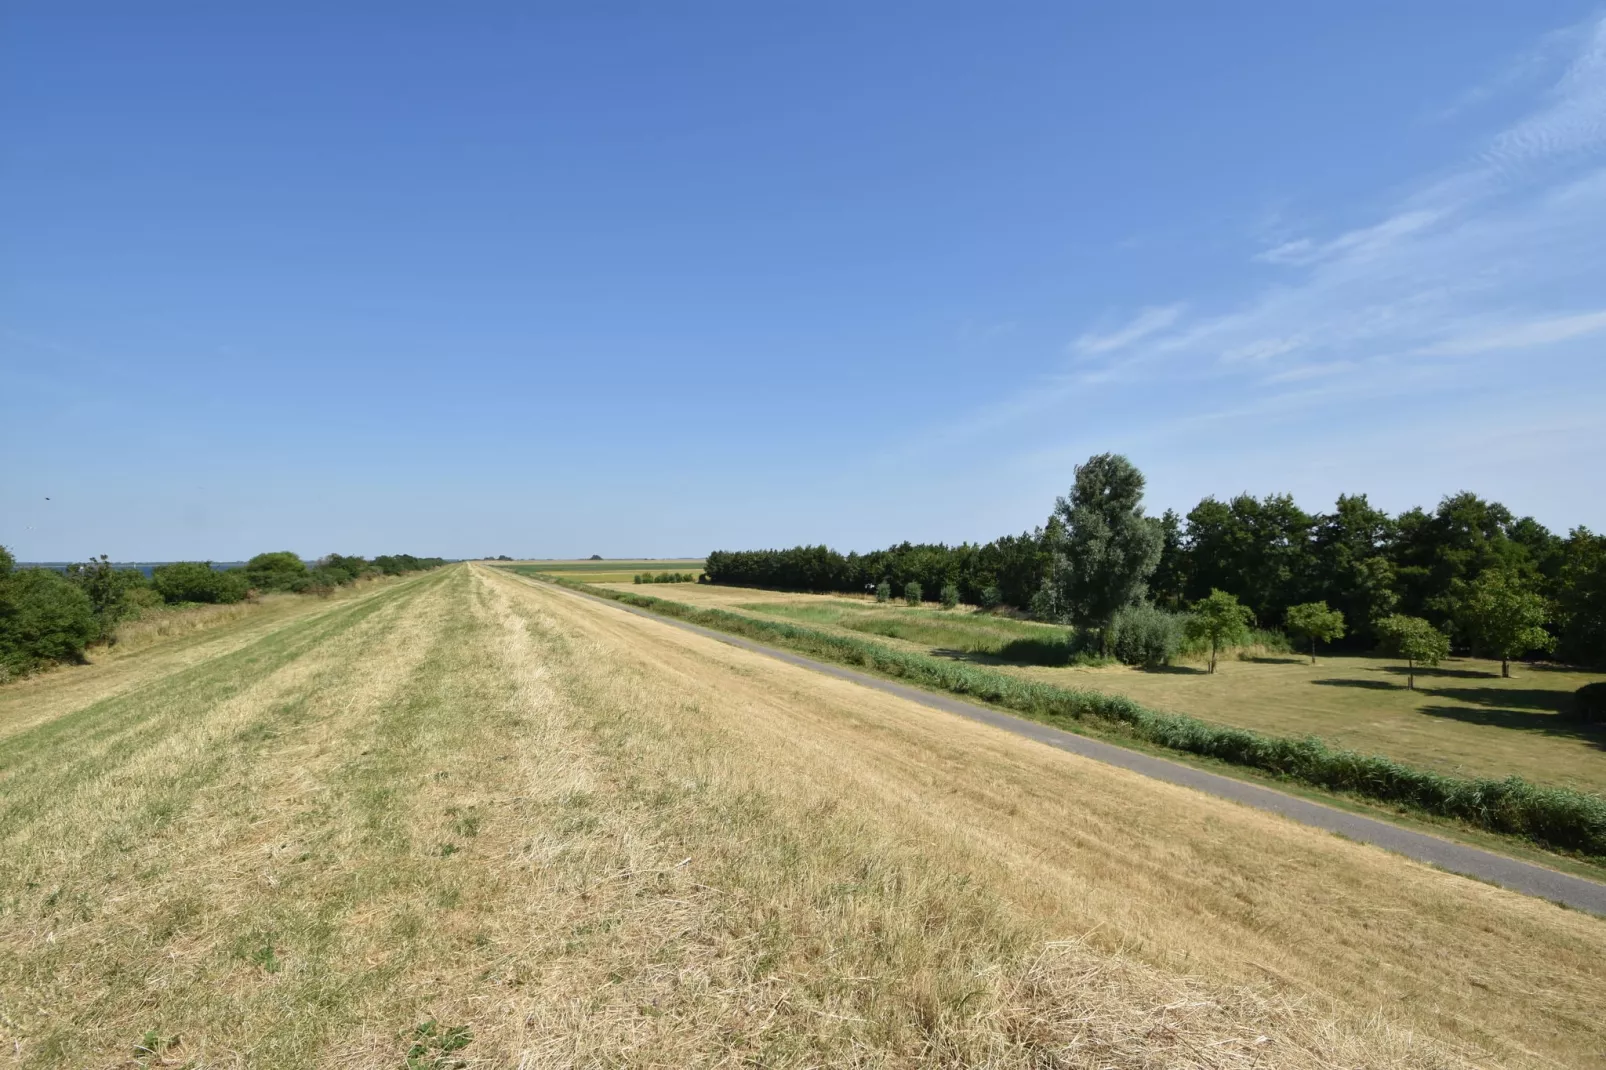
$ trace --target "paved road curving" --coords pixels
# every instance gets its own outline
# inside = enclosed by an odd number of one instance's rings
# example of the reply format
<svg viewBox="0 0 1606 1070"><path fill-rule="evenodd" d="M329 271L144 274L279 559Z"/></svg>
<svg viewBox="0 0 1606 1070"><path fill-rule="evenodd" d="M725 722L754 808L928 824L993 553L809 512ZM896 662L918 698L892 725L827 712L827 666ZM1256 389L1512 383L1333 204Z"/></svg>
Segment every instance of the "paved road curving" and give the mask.
<svg viewBox="0 0 1606 1070"><path fill-rule="evenodd" d="M1090 738L954 698L821 661L593 595L583 595L614 608L666 623L722 642L905 698L926 706L981 722L1076 754L1273 813L1362 842L1372 844L1447 870L1599 915L1606 915L1606 883L1586 879L1339 809L1268 788Z"/></svg>

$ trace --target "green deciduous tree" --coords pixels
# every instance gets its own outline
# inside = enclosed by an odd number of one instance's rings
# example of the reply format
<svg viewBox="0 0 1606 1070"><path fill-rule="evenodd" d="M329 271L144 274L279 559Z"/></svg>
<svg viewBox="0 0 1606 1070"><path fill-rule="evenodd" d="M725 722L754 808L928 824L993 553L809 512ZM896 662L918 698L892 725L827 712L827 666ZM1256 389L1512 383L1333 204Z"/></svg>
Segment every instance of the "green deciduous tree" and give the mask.
<svg viewBox="0 0 1606 1070"><path fill-rule="evenodd" d="M923 597L923 589L920 583L911 581L904 585L903 594L906 604L910 606L917 606L921 604Z"/></svg>
<svg viewBox="0 0 1606 1070"><path fill-rule="evenodd" d="M1510 677L1509 660L1532 650L1552 650L1556 640L1543 628L1550 615L1545 600L1530 588L1513 569L1490 569L1472 583L1460 609L1463 627L1478 649L1499 657L1502 663L1502 677Z"/></svg>
<svg viewBox="0 0 1606 1070"><path fill-rule="evenodd" d="M1560 656L1574 663L1606 668L1606 536L1594 534L1586 528L1579 527L1570 532L1561 552L1557 599Z"/></svg>
<svg viewBox="0 0 1606 1070"><path fill-rule="evenodd" d="M1249 636L1249 626L1254 620L1253 612L1234 596L1218 589L1192 605L1192 614L1184 625L1187 636L1192 639L1209 643L1210 650L1208 672L1215 673L1219 649L1246 641Z"/></svg>
<svg viewBox="0 0 1606 1070"><path fill-rule="evenodd" d="M1188 564L1181 517L1173 509L1167 509L1158 520L1161 533L1161 552L1157 565L1148 582L1150 597L1156 606L1169 610L1178 610L1184 605L1188 571Z"/></svg>
<svg viewBox="0 0 1606 1070"><path fill-rule="evenodd" d="M1329 643L1345 635L1345 619L1341 612L1329 608L1325 600L1295 605L1288 609L1285 619L1285 630L1307 641L1310 647L1311 664L1316 663L1316 646L1318 642Z"/></svg>
<svg viewBox="0 0 1606 1070"><path fill-rule="evenodd" d="M940 593L940 603L943 609L952 609L958 606L960 600L959 589L955 584L950 583L943 586Z"/></svg>
<svg viewBox="0 0 1606 1070"><path fill-rule="evenodd" d="M1064 525L1053 572L1061 606L1078 626L1105 631L1116 611L1141 600L1161 555L1164 537L1160 521L1143 516L1142 497L1145 482L1141 472L1122 455L1100 453L1076 468L1072 493L1057 500L1054 517Z"/></svg>
<svg viewBox="0 0 1606 1070"><path fill-rule="evenodd" d="M1417 665L1435 666L1449 654L1449 638L1425 619L1395 613L1379 622L1377 628L1385 652L1408 661L1408 688L1414 689L1414 670Z"/></svg>

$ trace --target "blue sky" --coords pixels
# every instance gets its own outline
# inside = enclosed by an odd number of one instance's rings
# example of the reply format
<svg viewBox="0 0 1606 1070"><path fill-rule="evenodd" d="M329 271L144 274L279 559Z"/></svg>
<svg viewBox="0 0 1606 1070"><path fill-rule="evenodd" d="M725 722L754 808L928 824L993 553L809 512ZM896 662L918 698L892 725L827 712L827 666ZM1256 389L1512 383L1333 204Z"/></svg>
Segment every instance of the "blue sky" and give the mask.
<svg viewBox="0 0 1606 1070"><path fill-rule="evenodd" d="M10 4L0 27L0 540L24 559L238 557L258 551L650 556L819 541L862 550L897 540L981 540L1040 523L1082 458L1124 451L1150 476L1149 508L1189 508L1205 494L1291 492L1310 510L1355 491L1394 511L1470 488L1559 529L1606 520L1606 11L1586 4L1102 5L431 5L247 11L235 5Z"/></svg>

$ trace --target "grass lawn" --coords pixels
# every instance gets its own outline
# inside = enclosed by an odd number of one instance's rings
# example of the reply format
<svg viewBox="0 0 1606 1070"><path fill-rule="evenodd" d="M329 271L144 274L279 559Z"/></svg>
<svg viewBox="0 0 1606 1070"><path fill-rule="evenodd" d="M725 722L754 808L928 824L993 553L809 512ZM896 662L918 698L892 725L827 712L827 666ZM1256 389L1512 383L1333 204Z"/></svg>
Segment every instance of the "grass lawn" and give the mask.
<svg viewBox="0 0 1606 1070"><path fill-rule="evenodd" d="M1214 676L1189 663L1154 672L1122 666L1087 668L1017 664L996 657L1012 643L1031 644L1061 631L1048 626L973 612L875 603L850 597L779 593L701 585L680 585L647 592L689 603L803 622L830 630L880 636L906 648L984 662L1005 671L1058 684L1126 695L1153 708L1282 735L1316 735L1341 746L1463 776L1522 776L1533 781L1606 793L1606 728L1578 724L1565 715L1573 690L1606 674L1515 664L1512 679L1501 679L1499 662L1456 658L1435 669L1418 670L1416 691L1407 690L1403 663L1359 656L1318 657L1317 665L1298 655L1260 655L1247 660L1223 658Z"/></svg>
<svg viewBox="0 0 1606 1070"><path fill-rule="evenodd" d="M1606 1046L1606 922L1084 759L493 569L465 563L325 602L313 598L22 684L28 701L0 706L0 1044L17 1066L567 1067L571 1066L1432 1067L1586 1065Z"/></svg>

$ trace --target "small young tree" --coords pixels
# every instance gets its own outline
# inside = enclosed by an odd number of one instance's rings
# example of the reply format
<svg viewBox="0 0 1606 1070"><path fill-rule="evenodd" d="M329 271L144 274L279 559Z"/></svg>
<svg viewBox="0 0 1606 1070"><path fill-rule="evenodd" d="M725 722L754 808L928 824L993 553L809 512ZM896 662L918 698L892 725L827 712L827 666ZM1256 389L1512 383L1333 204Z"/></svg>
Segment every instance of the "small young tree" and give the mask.
<svg viewBox="0 0 1606 1070"><path fill-rule="evenodd" d="M1490 569L1477 579L1461 609L1463 623L1477 646L1501 659L1503 677L1510 677L1509 660L1532 650L1552 650L1556 641L1543 627L1549 615L1545 600L1526 586L1516 573L1502 569Z"/></svg>
<svg viewBox="0 0 1606 1070"><path fill-rule="evenodd" d="M917 606L921 604L923 596L922 584L912 581L905 584L904 589L904 598L907 605L912 606Z"/></svg>
<svg viewBox="0 0 1606 1070"><path fill-rule="evenodd" d="M1436 665L1449 654L1449 638L1424 619L1398 614L1394 614L1377 623L1377 628L1385 652L1408 661L1408 688L1414 690L1414 668L1419 663L1427 667Z"/></svg>
<svg viewBox="0 0 1606 1070"><path fill-rule="evenodd" d="M940 602L943 609L953 609L959 605L959 590L956 584L948 583L941 588L940 597Z"/></svg>
<svg viewBox="0 0 1606 1070"><path fill-rule="evenodd" d="M883 580L875 587L875 600L879 603L889 603L892 597L892 584L888 580Z"/></svg>
<svg viewBox="0 0 1606 1070"><path fill-rule="evenodd" d="M1218 652L1223 647L1245 642L1249 636L1249 626L1254 620L1253 612L1231 594L1214 588L1209 596L1196 602L1192 608L1192 614L1184 625L1187 636L1191 639L1208 642L1210 647L1208 671L1213 674L1216 670Z"/></svg>
<svg viewBox="0 0 1606 1070"><path fill-rule="evenodd" d="M1343 615L1339 610L1330 609L1324 600L1291 606L1287 611L1285 619L1285 630L1308 641L1310 649L1311 664L1316 664L1316 646L1317 642L1329 643L1344 636L1346 629Z"/></svg>
<svg viewBox="0 0 1606 1070"><path fill-rule="evenodd" d="M1003 601L1000 588L995 585L990 585L982 590L980 597L981 608L990 610L998 607Z"/></svg>

